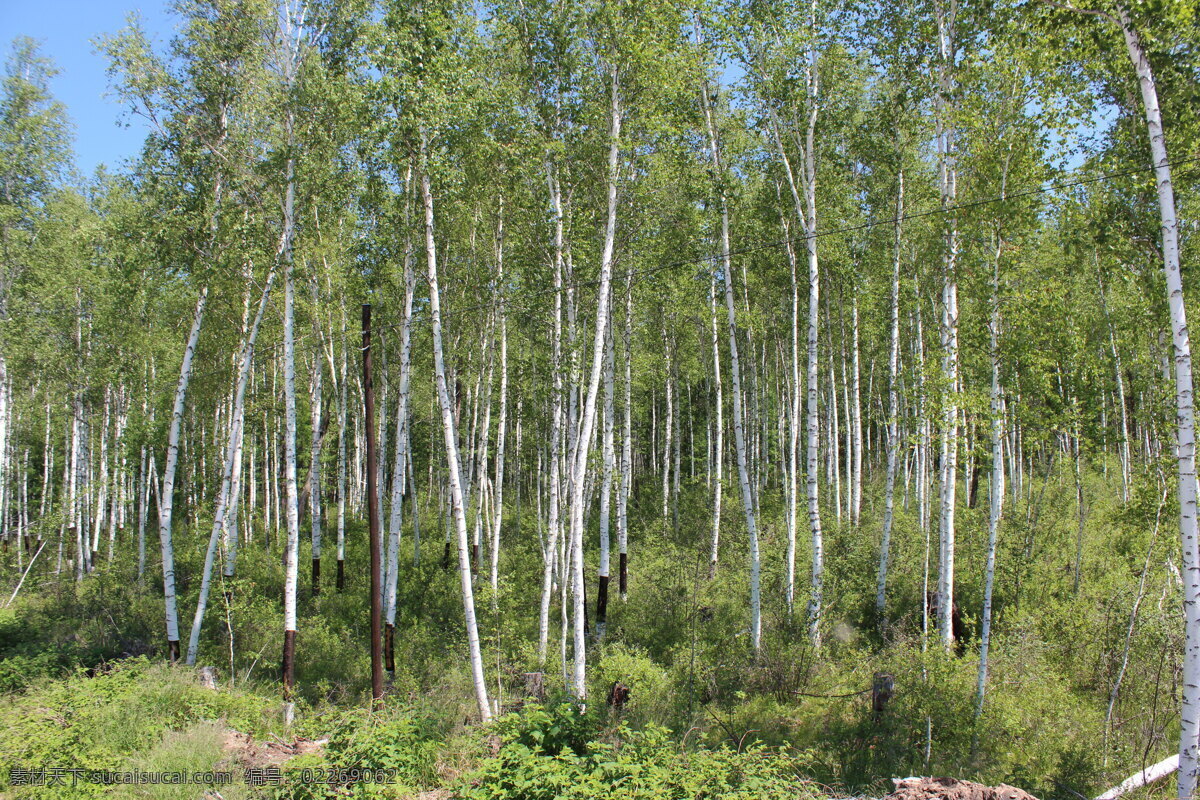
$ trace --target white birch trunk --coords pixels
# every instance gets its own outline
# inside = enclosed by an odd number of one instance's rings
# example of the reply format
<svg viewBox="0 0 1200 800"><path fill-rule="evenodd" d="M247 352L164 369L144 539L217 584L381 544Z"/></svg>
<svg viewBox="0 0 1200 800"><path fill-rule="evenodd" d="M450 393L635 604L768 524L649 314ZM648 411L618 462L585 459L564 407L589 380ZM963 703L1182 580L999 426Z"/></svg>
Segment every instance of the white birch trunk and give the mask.
<svg viewBox="0 0 1200 800"><path fill-rule="evenodd" d="M1180 265L1178 225L1170 165L1154 76L1140 37L1123 3L1117 2L1116 8L1127 49L1139 82L1155 174L1162 230L1162 252L1167 289L1174 352L1177 424L1178 499L1180 508L1180 531L1183 555L1185 630L1178 791L1179 800L1187 800L1195 795L1200 774L1200 616L1200 558L1197 535L1197 493L1192 365Z"/></svg>
<svg viewBox="0 0 1200 800"><path fill-rule="evenodd" d="M605 335L606 340L603 363L604 375L604 393L602 446L603 462L600 492L598 589L596 637L602 641L605 635L608 588L610 577L610 513L615 454L614 449L614 339L611 321L611 306L610 302L610 320Z"/></svg>
<svg viewBox="0 0 1200 800"><path fill-rule="evenodd" d="M936 10L937 16L940 65L937 122L938 132L939 177L942 208L949 214L944 262L942 325L943 367L945 387L942 448L942 476L939 536L938 607L938 627L943 646L949 651L954 641L952 625L955 579L955 528L958 440L958 329L957 274L958 238L957 221L953 208L957 194L956 147L952 119L948 119L947 101L953 85L951 72L955 55L955 21L957 6L952 3L948 15L939 2Z"/></svg>
<svg viewBox="0 0 1200 800"><path fill-rule="evenodd" d="M881 631L886 628L886 592L894 509L894 493L899 437L898 425L899 419L898 371L899 365L899 304L901 248L901 221L903 217L904 174L902 168L898 173L897 196L894 229L894 251L891 287L889 353L887 463L885 482L883 526L876 589L875 611Z"/></svg>
<svg viewBox="0 0 1200 800"><path fill-rule="evenodd" d="M159 527L164 587L164 598L169 660L175 661L179 656L179 638L174 569L174 555L172 533L173 502L175 475L178 463L180 434L188 384L191 376L194 356L202 324L208 293L208 285L200 289L193 316L193 321L181 364L180 375L175 394L163 473L159 495Z"/></svg>
<svg viewBox="0 0 1200 800"><path fill-rule="evenodd" d="M1004 438L1004 411L1000 377L1000 336L1001 318L1000 295L1000 261L1004 245L1003 239L997 236L992 285L992 307L989 325L991 369L992 374L990 399L992 472L989 494L988 540L985 573L985 580L975 714L976 720L982 715L985 699L992 620L992 608L997 541L1003 506L1005 477L1003 444Z"/></svg>
<svg viewBox="0 0 1200 800"><path fill-rule="evenodd" d="M233 419L223 465L221 487L214 515L213 525L206 554L197 606L193 621L186 658L186 665L194 665L198 654L199 639L211 586L211 582L217 548L236 510L236 496L233 486L235 466L240 460L242 427L244 422L245 396L253 359L253 353L257 336L268 302L275 275L273 266L266 279L254 322L242 347L237 384L235 390Z"/></svg>
<svg viewBox="0 0 1200 800"><path fill-rule="evenodd" d="M347 444L348 362L345 309L341 306L341 340L340 379L338 409L339 421L338 437L337 512L337 555L339 575L343 574L345 551L346 495L347 485Z"/></svg>
<svg viewBox="0 0 1200 800"><path fill-rule="evenodd" d="M729 227L728 201L723 189L718 187L718 198L721 216L721 251L725 301L727 314L732 383L734 431L739 483L746 520L750 550L750 582L751 642L756 657L761 647L760 562L757 527L747 461L746 440L743 424L741 375L737 345L737 330L734 300L733 277ZM702 84L702 101L714 174L719 179L723 174L714 113L709 100L707 76Z"/></svg>
<svg viewBox="0 0 1200 800"><path fill-rule="evenodd" d="M547 656L549 628L549 611L553 594L560 528L561 451L562 447L563 388L561 363L562 315L563 220L560 190L554 166L547 162L547 179L554 219L554 280L555 290L552 353L553 404L550 443L550 465L548 495L548 542L543 573L543 583L539 611L538 663L544 667Z"/></svg>
<svg viewBox="0 0 1200 800"><path fill-rule="evenodd" d="M710 279L709 298L710 302L711 342L713 354L713 370L715 389L715 446L713 456L715 470L713 490L712 532L709 559L709 578L713 577L716 572L719 557L720 525L722 511L724 434L723 402L723 384L720 354L716 297L716 275L715 270Z"/></svg>
<svg viewBox="0 0 1200 800"><path fill-rule="evenodd" d="M411 242L406 232L403 272L405 287L400 332L401 361L398 394L394 461L386 559L386 574L384 592L385 622L389 627L395 624L403 502L406 473L409 415L409 391L411 376L411 322L415 283L415 277L412 267L412 255ZM411 168L406 171L404 183L406 190L406 221L409 216L407 188L411 180Z"/></svg>
<svg viewBox="0 0 1200 800"><path fill-rule="evenodd" d="M441 413L453 515L459 550L459 570L471 669L477 704L482 722L489 722L492 716L483 669L482 658L475 612L468 534L461 478L457 431L447 384L443 353L442 328L434 230L434 207L428 170L425 166L424 140L422 142L422 154L421 189L425 216L425 240L430 298L429 303L433 342L435 377Z"/></svg>
<svg viewBox="0 0 1200 800"><path fill-rule="evenodd" d="M492 609L498 609L499 587L499 563L503 513L503 495L505 475L506 435L508 420L508 351L506 293L504 266L504 202L501 196L496 238L497 282L497 293L499 300L500 350L500 402L495 461L495 473L490 556L490 577L492 593Z"/></svg>
<svg viewBox="0 0 1200 800"><path fill-rule="evenodd" d="M609 320L609 298L617 220L617 187L620 135L622 118L618 86L618 74L615 66L611 71L611 123L608 158L607 217L601 262L591 368L572 468L570 515L571 569L574 610L573 663L571 693L578 702L586 701L586 652L583 548L584 508L584 486L589 449L591 444Z"/></svg>
<svg viewBox="0 0 1200 800"><path fill-rule="evenodd" d="M621 464L621 479L618 502L619 593L623 601L627 595L628 550L627 546L628 520L627 516L628 502L632 487L632 354L631 350L632 338L633 299L632 294L634 268L631 260L627 271L626 282L625 312L623 338L624 371L624 401Z"/></svg>
<svg viewBox="0 0 1200 800"><path fill-rule="evenodd" d="M859 320L857 290L852 293L851 315L852 319L851 340L851 401L849 407L852 439L851 470L850 480L851 490L850 516L852 525L857 528L860 522L861 510L863 463L863 430L861 406L861 378L859 332Z"/></svg>
<svg viewBox="0 0 1200 800"><path fill-rule="evenodd" d="M824 558L822 525L820 515L818 478L819 440L818 395L819 263L815 237L817 221L816 211L815 130L817 115L817 90L816 53L814 47L809 54L807 90L810 108L804 154L805 178L805 215L803 219L809 270L809 294L807 360L806 483L812 551L810 598L808 611L809 639L818 648L821 641L820 626L823 598ZM831 438L831 448L836 448L836 438Z"/></svg>
<svg viewBox="0 0 1200 800"><path fill-rule="evenodd" d="M314 597L319 593L320 563L322 544L321 495L321 454L323 438L321 433L322 421L322 394L323 372L318 310L320 302L318 284L315 278L312 283L314 312L313 317L313 333L310 386L310 424L309 485L308 499L309 503L312 571L312 593Z"/></svg>

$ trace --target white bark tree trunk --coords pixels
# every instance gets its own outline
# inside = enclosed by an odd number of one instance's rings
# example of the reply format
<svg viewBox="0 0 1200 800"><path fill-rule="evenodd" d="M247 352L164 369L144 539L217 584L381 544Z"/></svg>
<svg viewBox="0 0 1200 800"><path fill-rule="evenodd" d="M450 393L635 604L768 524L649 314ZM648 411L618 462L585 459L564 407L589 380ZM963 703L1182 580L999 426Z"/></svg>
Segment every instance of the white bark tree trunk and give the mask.
<svg viewBox="0 0 1200 800"><path fill-rule="evenodd" d="M896 211L894 227L893 264L891 287L890 314L888 398L887 469L885 480L883 527L877 578L875 608L880 630L886 629L886 592L894 509L894 492L899 442L898 374L899 370L899 311L901 244L901 221L903 217L904 189L904 173L902 167L898 173Z"/></svg>
<svg viewBox="0 0 1200 800"><path fill-rule="evenodd" d="M710 279L709 298L710 302L711 340L713 356L713 370L715 390L715 442L713 456L714 467L712 529L709 559L709 578L715 577L719 556L720 526L722 507L723 481L724 426L723 403L723 383L721 366L716 298L716 275L715 270Z"/></svg>
<svg viewBox="0 0 1200 800"><path fill-rule="evenodd" d="M1000 339L1001 317L1000 292L1000 261L1004 246L1003 237L997 236L993 269L991 318L989 323L992 382L990 399L992 472L989 492L990 496L985 580L975 714L977 720L982 714L985 700L992 618L992 608L997 540L1003 507L1005 474L1003 445L1004 437L1004 403L1000 379Z"/></svg>
<svg viewBox="0 0 1200 800"><path fill-rule="evenodd" d="M405 286L400 331L401 360L398 393L394 457L386 561L386 574L384 591L385 621L388 631L389 640L395 623L404 490L406 475L409 415L409 391L411 376L411 320L414 297L415 279L412 267L412 250L406 224L406 235L403 274ZM406 198L411 179L411 168L405 174ZM408 203L406 199L405 218L409 217Z"/></svg>
<svg viewBox="0 0 1200 800"><path fill-rule="evenodd" d="M602 447L603 459L600 493L598 586L596 621L596 635L598 640L603 640L606 628L606 619L610 570L610 513L615 454L614 449L614 342L611 305L610 301L609 322L606 330L603 366L604 372L604 394Z"/></svg>
<svg viewBox="0 0 1200 800"><path fill-rule="evenodd" d="M633 302L632 292L634 268L631 260L626 279L625 312L623 338L624 382L624 399L621 464L621 480L618 498L618 512L619 592L623 601L627 595L627 572L628 552L627 545L628 523L627 513L629 496L632 488L632 334Z"/></svg>
<svg viewBox="0 0 1200 800"><path fill-rule="evenodd" d="M506 294L504 266L504 202L501 196L496 238L498 312L500 331L500 402L496 446L490 557L490 577L492 593L492 609L498 609L499 587L499 563L503 513L503 494L505 477L506 435L508 420L508 348Z"/></svg>
<svg viewBox="0 0 1200 800"><path fill-rule="evenodd" d="M213 526L207 548L199 595L186 656L186 665L195 665L198 652L200 634L209 594L217 547L236 510L236 496L233 490L233 481L235 466L240 459L242 429L244 422L245 396L250 374L256 340L267 305L277 270L272 267L267 276L254 321L248 332L242 349L234 401L233 419L223 465L221 486L214 515Z"/></svg>
<svg viewBox="0 0 1200 800"><path fill-rule="evenodd" d="M822 525L820 515L818 477L819 444L818 387L819 266L816 242L816 186L815 127L817 116L817 88L816 53L814 47L809 54L807 90L810 107L804 155L805 178L804 182L805 200L804 231L809 270L809 304L808 313L807 364L806 483L812 550L810 597L808 612L809 638L816 648L821 643L820 626L823 598L824 559ZM831 448L837 448L836 437L831 437Z"/></svg>
<svg viewBox="0 0 1200 800"><path fill-rule="evenodd" d="M861 390L861 376L858 303L857 290L853 288L851 308L852 325L851 336L851 401L849 409L851 417L852 453L850 482L851 486L851 494L850 515L852 524L856 529L860 524L862 492L863 464L863 434Z"/></svg>
<svg viewBox="0 0 1200 800"><path fill-rule="evenodd" d="M735 446L742 503L747 525L751 561L750 582L751 643L756 657L761 647L760 561L756 519L748 469L745 432L743 424L741 375L737 344L737 330L734 301L733 274L730 242L728 204L725 190L718 184L718 199L721 217L721 252L731 368ZM719 182L723 178L716 124L709 97L707 76L702 84L702 101L714 174Z"/></svg>
<svg viewBox="0 0 1200 800"><path fill-rule="evenodd" d="M340 309L341 315L341 357L339 367L340 383L339 387L338 418L337 513L337 532L338 590L343 588L345 549L346 493L347 489L347 434L348 378L348 361L345 310L343 305Z"/></svg>
<svg viewBox="0 0 1200 800"><path fill-rule="evenodd" d="M208 295L208 285L200 289L193 315L193 320L180 369L180 376L176 389L171 421L169 427L167 448L159 497L159 527L164 587L164 597L169 659L173 661L179 658L179 638L174 569L174 555L172 533L172 523L175 476L179 458L179 443L186 395Z"/></svg>
<svg viewBox="0 0 1200 800"><path fill-rule="evenodd" d="M942 476L939 539L938 605L938 628L943 645L948 651L955 640L952 625L955 579L955 528L958 440L958 325L957 280L958 234L956 216L952 209L957 197L957 177L954 123L946 106L953 84L951 72L955 57L955 21L957 7L953 2L948 14L939 1L936 11L937 16L940 64L937 122L938 134L939 176L942 208L949 214L944 262L942 325L943 367L945 387L942 441Z"/></svg>
<svg viewBox="0 0 1200 800"><path fill-rule="evenodd" d="M425 164L425 144L422 140L421 188L425 217L425 242L430 296L429 305L432 329L436 386L440 406L451 496L453 520L458 542L460 579L468 641L470 665L478 709L483 722L488 722L492 717L484 674L475 610L470 558L470 546L462 488L457 429L448 389L444 362L440 300L437 271L437 254L434 233L434 206L428 170Z"/></svg>
<svg viewBox="0 0 1200 800"><path fill-rule="evenodd" d="M548 491L548 542L544 555L543 583L539 609L538 663L544 667L547 656L549 628L549 611L554 589L554 578L559 549L560 520L561 454L563 439L562 423L563 419L562 342L562 317L563 221L560 189L554 164L547 162L547 180L554 220L554 283L555 289L552 358L553 405L550 441Z"/></svg>
<svg viewBox="0 0 1200 800"><path fill-rule="evenodd" d="M1155 81L1142 41L1123 3L1117 2L1116 10L1129 55L1139 82L1154 168L1162 231L1162 252L1167 289L1174 352L1177 424L1178 499L1180 508L1180 530L1183 555L1185 630L1178 792L1179 800L1187 800L1195 795L1200 774L1200 616L1200 556L1198 552L1194 398L1191 355L1181 274L1178 226L1170 165Z"/></svg>
<svg viewBox="0 0 1200 800"><path fill-rule="evenodd" d="M592 439L609 321L609 298L617 221L617 192L622 114L617 71L614 66L611 70L611 99L607 191L607 216L601 261L591 367L572 469L570 516L571 568L574 615L573 665L571 691L577 701L584 702L587 698L584 573L583 554L584 502L584 486L588 457Z"/></svg>
<svg viewBox="0 0 1200 800"><path fill-rule="evenodd" d="M321 455L323 438L322 431L322 398L323 370L318 309L320 304L318 283L315 276L312 283L313 315L313 332L310 385L310 437L308 493L310 524L312 596L318 596L320 589L320 564L322 545L321 494Z"/></svg>

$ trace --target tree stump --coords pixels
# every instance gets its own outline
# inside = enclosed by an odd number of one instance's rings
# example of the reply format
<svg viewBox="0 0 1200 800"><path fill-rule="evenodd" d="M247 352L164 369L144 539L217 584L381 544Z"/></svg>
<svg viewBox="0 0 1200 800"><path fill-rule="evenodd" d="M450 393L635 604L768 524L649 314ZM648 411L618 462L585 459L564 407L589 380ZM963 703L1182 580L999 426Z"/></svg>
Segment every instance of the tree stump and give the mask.
<svg viewBox="0 0 1200 800"><path fill-rule="evenodd" d="M619 681L616 681L612 686L608 695L607 704L614 709L614 711L620 712L628 700L630 695L630 689Z"/></svg>
<svg viewBox="0 0 1200 800"><path fill-rule="evenodd" d="M525 694L527 698L536 700L540 703L545 701L544 672L528 672L522 674L525 688Z"/></svg>
<svg viewBox="0 0 1200 800"><path fill-rule="evenodd" d="M217 671L215 667L209 666L205 666L197 668L197 673L199 680L201 686L207 689L214 690L218 689L217 680Z"/></svg>

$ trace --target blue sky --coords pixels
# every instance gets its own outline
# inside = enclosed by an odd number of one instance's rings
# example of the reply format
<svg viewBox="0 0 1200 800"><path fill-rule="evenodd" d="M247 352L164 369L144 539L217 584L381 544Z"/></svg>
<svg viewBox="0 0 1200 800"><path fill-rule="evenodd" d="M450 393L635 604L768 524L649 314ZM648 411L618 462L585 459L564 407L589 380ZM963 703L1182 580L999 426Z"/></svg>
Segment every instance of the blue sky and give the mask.
<svg viewBox="0 0 1200 800"><path fill-rule="evenodd" d="M7 57L11 40L20 35L30 36L39 42L42 54L51 58L60 71L51 86L55 96L66 105L75 129L76 165L85 176L90 176L101 163L117 170L123 161L136 156L145 137L146 127L141 119L130 116L111 94L106 73L107 60L97 52L92 41L99 35L120 31L130 13L139 13L157 48L161 50L174 33L175 18L167 13L167 0L0 0L0 46ZM1085 137L1083 142L1073 136L1067 146L1090 145L1086 137L1104 131L1111 123L1112 109L1102 109L1097 118L1085 123L1077 135ZM1079 166L1085 156L1075 151L1062 160L1069 169ZM723 81L727 84L740 77L738 71L727 69Z"/></svg>
<svg viewBox="0 0 1200 800"><path fill-rule="evenodd" d="M122 161L137 155L145 135L145 127L138 118L129 118L115 98L108 96L107 59L97 52L92 40L101 34L118 32L124 26L128 13L139 12L156 45L164 45L172 35L174 22L166 12L166 3L159 0L0 0L0 43L7 59L13 37L26 35L38 41L42 55L51 57L60 73L53 81L52 90L57 99L65 104L75 128L75 147L77 166L87 176L102 162L115 169Z"/></svg>

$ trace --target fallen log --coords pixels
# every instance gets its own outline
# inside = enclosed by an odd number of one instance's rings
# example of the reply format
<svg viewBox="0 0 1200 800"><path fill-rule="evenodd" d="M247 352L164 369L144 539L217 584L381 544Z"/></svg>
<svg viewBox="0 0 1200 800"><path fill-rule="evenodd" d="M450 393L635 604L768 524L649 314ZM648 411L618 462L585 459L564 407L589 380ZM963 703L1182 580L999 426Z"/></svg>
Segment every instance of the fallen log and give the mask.
<svg viewBox="0 0 1200 800"><path fill-rule="evenodd" d="M1179 757L1177 753L1129 777L1119 785L1109 789L1094 800L1113 800L1128 792L1154 782L1170 775L1177 771L1179 767Z"/></svg>

